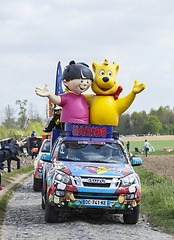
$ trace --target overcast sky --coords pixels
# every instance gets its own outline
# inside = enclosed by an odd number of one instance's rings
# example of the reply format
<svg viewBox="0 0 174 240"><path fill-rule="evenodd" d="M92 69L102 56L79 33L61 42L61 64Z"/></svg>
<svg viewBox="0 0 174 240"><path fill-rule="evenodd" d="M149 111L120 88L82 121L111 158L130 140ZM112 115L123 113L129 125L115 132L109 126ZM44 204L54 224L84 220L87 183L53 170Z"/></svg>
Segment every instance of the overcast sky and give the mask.
<svg viewBox="0 0 174 240"><path fill-rule="evenodd" d="M4 109L8 104L16 109L15 103L17 99L23 100L25 99L41 112L45 112L46 99L40 97L35 94L35 86L43 87L45 83L49 84L51 90L54 91L57 62L60 61L63 69L71 60L86 62L91 68L93 61L103 64L105 57L110 63L117 62L120 68L117 77L117 81L123 88L120 98L126 96L132 89L135 79L146 84L146 88L142 93L138 94L135 100L126 113L131 113L135 111L139 112L144 110L148 113L152 107L156 110L161 106L169 105L172 109L174 106L174 0L102 0L62 0L64 1L56 0L0 0L0 74L1 78L0 85L0 113L2 118Z"/></svg>

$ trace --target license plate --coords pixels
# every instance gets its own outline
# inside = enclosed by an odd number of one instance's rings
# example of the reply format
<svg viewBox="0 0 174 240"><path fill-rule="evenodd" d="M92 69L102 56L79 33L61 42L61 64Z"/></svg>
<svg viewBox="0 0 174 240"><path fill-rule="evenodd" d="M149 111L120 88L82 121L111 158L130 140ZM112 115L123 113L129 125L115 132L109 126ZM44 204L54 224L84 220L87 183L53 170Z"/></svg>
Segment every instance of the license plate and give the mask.
<svg viewBox="0 0 174 240"><path fill-rule="evenodd" d="M97 185L97 183L101 184L105 184L106 182L106 180L104 179L92 178L88 178L88 183L96 183Z"/></svg>
<svg viewBox="0 0 174 240"><path fill-rule="evenodd" d="M96 206L107 206L107 200L103 200L89 199L85 199L85 205Z"/></svg>

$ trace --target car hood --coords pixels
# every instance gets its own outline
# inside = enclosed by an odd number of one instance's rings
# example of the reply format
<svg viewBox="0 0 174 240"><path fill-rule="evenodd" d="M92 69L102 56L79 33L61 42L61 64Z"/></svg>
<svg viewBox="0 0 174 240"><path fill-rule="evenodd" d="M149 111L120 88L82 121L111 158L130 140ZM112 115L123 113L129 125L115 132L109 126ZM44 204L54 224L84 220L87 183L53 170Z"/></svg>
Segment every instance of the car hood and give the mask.
<svg viewBox="0 0 174 240"><path fill-rule="evenodd" d="M84 176L103 175L120 177L124 177L134 172L132 166L128 164L117 164L99 163L95 163L79 162L59 161L56 163L55 164L55 168L64 172L71 175L78 176Z"/></svg>

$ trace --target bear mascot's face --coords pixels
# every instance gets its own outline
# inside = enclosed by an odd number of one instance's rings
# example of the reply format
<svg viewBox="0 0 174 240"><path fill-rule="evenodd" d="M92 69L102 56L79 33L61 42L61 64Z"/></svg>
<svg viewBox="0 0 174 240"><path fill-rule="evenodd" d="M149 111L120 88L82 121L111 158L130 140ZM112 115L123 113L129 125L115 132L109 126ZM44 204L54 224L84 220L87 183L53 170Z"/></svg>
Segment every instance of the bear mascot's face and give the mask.
<svg viewBox="0 0 174 240"><path fill-rule="evenodd" d="M93 62L92 67L95 74L94 82L92 84L92 89L95 94L104 95L104 96L107 95L114 94L117 90L119 85L118 84L116 80L116 75L119 69L119 65L116 63L111 64L113 65L109 65L107 60L105 58L105 62L104 63L100 65L96 62Z"/></svg>

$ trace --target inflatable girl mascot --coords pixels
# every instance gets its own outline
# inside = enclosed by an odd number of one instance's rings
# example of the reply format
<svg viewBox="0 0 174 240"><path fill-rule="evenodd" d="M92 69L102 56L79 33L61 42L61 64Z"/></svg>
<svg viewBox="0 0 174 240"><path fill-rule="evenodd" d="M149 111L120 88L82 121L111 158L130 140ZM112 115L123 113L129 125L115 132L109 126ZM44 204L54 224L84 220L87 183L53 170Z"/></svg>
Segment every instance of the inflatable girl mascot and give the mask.
<svg viewBox="0 0 174 240"><path fill-rule="evenodd" d="M87 64L83 63L76 63L72 60L67 67L66 65L63 75L62 80L65 86L68 90L69 92L65 94L61 94L57 96L51 93L49 89L47 84L45 84L45 88L41 88L37 87L36 90L36 94L42 97L48 97L53 103L58 105L62 107L62 110L60 122L73 123L85 124L89 124L89 111L86 99L84 95L81 94L86 91L91 85L93 80L93 75Z"/></svg>

